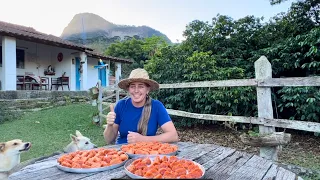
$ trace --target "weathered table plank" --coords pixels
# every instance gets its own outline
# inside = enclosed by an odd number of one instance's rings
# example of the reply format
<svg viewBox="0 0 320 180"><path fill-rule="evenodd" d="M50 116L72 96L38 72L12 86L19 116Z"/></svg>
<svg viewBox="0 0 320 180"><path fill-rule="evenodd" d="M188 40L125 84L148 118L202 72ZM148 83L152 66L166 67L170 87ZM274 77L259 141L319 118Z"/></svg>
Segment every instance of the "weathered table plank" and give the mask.
<svg viewBox="0 0 320 180"><path fill-rule="evenodd" d="M267 173L265 175L262 180L274 180L275 176L276 177L278 170L278 166L274 164L272 164L272 165L269 169Z"/></svg>
<svg viewBox="0 0 320 180"><path fill-rule="evenodd" d="M244 164L250 159L252 155L242 152L235 151L232 155L227 157L220 162L216 164L207 170L205 174L204 178L212 179L216 179L220 180L222 179L226 179L229 177Z"/></svg>
<svg viewBox="0 0 320 180"><path fill-rule="evenodd" d="M279 167L278 170L278 172L276 176L275 180L280 180L295 179L296 177L296 175L294 173L284 169L285 168Z"/></svg>
<svg viewBox="0 0 320 180"><path fill-rule="evenodd" d="M234 173L227 179L229 180L248 179L262 179L268 170L272 165L272 162L257 156L255 155L251 158L242 166Z"/></svg>
<svg viewBox="0 0 320 180"><path fill-rule="evenodd" d="M96 173L80 174L74 175L76 174L70 173L60 173L60 174L44 178L41 180L48 180L59 179L74 180L83 179L84 177L91 176L94 174L96 174Z"/></svg>
<svg viewBox="0 0 320 180"><path fill-rule="evenodd" d="M14 175L10 178L20 177L24 177L26 179L43 179L48 177L55 176L59 174L64 174L66 173L61 173L61 171L55 167L51 167L51 168L42 169L38 171L24 172L25 173L16 174L12 174Z"/></svg>
<svg viewBox="0 0 320 180"><path fill-rule="evenodd" d="M222 147L218 147L218 148L206 154L195 160L195 162L196 162L202 165L206 170L213 166L214 165L218 163L235 152L235 149L228 148Z"/></svg>
<svg viewBox="0 0 320 180"><path fill-rule="evenodd" d="M303 179L297 176L293 173L278 166L267 160L260 157L243 152L236 151L235 149L220 146L212 144L200 144L189 142L177 142L176 144L179 148L177 156L193 160L205 167L206 171L204 178L207 179L227 179L231 180L238 179L248 180L246 179L269 180L294 180L297 178L301 180ZM60 154L40 160L30 165L11 175L8 179L13 180L28 179L37 180L65 179L72 180L89 180L124 179L131 179L125 173L123 166L118 168L101 172L91 173L85 173L81 174L77 173L70 173L59 170L56 166L57 160L62 154ZM106 148L111 148L120 149L122 145L113 145L109 146L103 146Z"/></svg>
<svg viewBox="0 0 320 180"><path fill-rule="evenodd" d="M171 143L177 145L179 148L179 150L182 149L192 146L198 145L196 143L190 142L178 142L174 143Z"/></svg>
<svg viewBox="0 0 320 180"><path fill-rule="evenodd" d="M218 148L218 146L211 144L199 144L185 148L182 149L184 150L180 150L180 152L176 155L179 157L193 160L199 158L203 155L217 148Z"/></svg>
<svg viewBox="0 0 320 180"><path fill-rule="evenodd" d="M43 170L54 167L57 165L57 160L55 159L51 160L45 161L38 163L32 164L28 166L27 166L19 171L20 172L14 173L14 175L25 174L37 172Z"/></svg>
<svg viewBox="0 0 320 180"><path fill-rule="evenodd" d="M104 171L100 173L90 176L88 176L84 178L81 179L84 180L101 180L112 179L116 179L124 177L126 175L124 171L124 167L123 166L115 169L114 169L106 171Z"/></svg>

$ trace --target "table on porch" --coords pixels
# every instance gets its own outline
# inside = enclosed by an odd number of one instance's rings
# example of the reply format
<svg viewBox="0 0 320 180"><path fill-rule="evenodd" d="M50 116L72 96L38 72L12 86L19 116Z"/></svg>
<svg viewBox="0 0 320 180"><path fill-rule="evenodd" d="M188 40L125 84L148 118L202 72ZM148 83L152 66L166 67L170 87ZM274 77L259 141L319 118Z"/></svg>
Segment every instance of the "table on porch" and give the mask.
<svg viewBox="0 0 320 180"><path fill-rule="evenodd" d="M249 179L264 180L288 180L303 179L293 173L261 157L243 152L237 151L234 149L228 147L224 147L212 144L200 144L188 142L179 142L177 143L173 143L179 145L179 150L176 156L194 160L205 167L206 171L203 179L213 179L222 180L226 179L243 180ZM68 173L60 170L55 166L57 163L57 158L62 155L57 155L39 161L33 164L29 165L17 172L9 176L9 180L24 179L34 180L39 179L43 180L54 179L62 179L75 180L79 179L84 180L131 179L125 173L123 166L118 168L101 172L95 173L80 174L74 173ZM104 146L110 148L120 148L120 145Z"/></svg>
<svg viewBox="0 0 320 180"><path fill-rule="evenodd" d="M45 86L45 90L49 89L49 84L50 80L49 77L43 77L37 76L30 74L26 75L17 75L16 83L17 87L21 87L20 90L31 90L35 90L34 87L38 87L39 90L42 90L42 87ZM28 86L28 89L27 88Z"/></svg>

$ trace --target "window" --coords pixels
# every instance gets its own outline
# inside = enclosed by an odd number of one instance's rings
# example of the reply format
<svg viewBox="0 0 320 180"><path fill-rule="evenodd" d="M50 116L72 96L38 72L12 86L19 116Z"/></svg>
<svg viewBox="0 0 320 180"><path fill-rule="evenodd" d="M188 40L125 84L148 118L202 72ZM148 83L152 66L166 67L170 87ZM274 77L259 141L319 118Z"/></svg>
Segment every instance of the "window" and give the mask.
<svg viewBox="0 0 320 180"><path fill-rule="evenodd" d="M16 52L16 60L17 58L16 63L16 67L19 68L24 69L25 57L25 51L20 49L17 49Z"/></svg>
<svg viewBox="0 0 320 180"><path fill-rule="evenodd" d="M16 49L16 67L19 68L24 69L25 63L25 51L20 49ZM0 46L0 67L2 67L2 46Z"/></svg>

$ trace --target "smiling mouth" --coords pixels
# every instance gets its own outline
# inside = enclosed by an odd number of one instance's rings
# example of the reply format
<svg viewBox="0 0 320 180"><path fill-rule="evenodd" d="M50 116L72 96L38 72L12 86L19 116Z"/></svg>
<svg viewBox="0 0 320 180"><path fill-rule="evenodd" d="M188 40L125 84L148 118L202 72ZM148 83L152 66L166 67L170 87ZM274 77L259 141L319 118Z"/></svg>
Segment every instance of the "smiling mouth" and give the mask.
<svg viewBox="0 0 320 180"><path fill-rule="evenodd" d="M135 95L132 97L136 98L140 98L142 96L140 95Z"/></svg>
<svg viewBox="0 0 320 180"><path fill-rule="evenodd" d="M26 145L25 143L25 148L20 150L19 151L19 152L28 151L31 147L31 143L27 143Z"/></svg>

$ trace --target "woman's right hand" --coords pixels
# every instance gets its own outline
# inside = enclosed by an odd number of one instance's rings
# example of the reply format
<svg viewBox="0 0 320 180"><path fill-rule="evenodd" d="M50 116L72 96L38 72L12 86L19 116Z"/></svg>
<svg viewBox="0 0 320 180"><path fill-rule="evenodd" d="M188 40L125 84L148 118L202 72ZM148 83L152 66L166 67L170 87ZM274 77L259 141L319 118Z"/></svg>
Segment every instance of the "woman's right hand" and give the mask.
<svg viewBox="0 0 320 180"><path fill-rule="evenodd" d="M110 111L107 115L106 122L107 120L107 125L113 125L116 117L116 113L114 112L114 108L113 104L110 104Z"/></svg>

